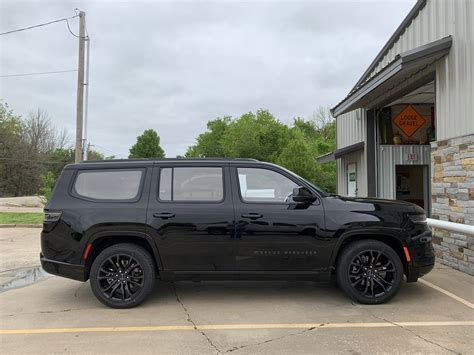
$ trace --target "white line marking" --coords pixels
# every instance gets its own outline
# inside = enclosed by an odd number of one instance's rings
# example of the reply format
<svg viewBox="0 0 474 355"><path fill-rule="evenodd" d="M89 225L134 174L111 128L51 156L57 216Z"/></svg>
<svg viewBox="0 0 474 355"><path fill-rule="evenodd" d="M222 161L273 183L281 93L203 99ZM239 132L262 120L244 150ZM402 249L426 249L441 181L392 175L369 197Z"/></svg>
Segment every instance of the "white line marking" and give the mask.
<svg viewBox="0 0 474 355"><path fill-rule="evenodd" d="M387 322L379 323L300 323L278 324L234 324L198 325L195 327L191 325L146 326L103 327L87 328L48 328L26 329L0 329L0 335L27 334L46 334L69 333L91 333L116 332L172 331L207 330L229 330L270 329L308 329L312 328L316 329L335 328L345 329L346 328L382 328L402 326L403 327L435 327L458 326L474 326L474 321L429 321L425 322L395 322L391 323Z"/></svg>
<svg viewBox="0 0 474 355"><path fill-rule="evenodd" d="M442 288L427 281L422 279L418 279L418 282L420 282L444 294L459 302L464 304L472 309L474 309L474 304Z"/></svg>

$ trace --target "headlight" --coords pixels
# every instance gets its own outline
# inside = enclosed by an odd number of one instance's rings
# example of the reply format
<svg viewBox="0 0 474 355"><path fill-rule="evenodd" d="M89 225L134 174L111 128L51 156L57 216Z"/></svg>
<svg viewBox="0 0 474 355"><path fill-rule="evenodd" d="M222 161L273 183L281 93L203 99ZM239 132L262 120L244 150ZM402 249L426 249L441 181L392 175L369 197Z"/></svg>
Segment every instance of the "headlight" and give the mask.
<svg viewBox="0 0 474 355"><path fill-rule="evenodd" d="M426 219L426 215L424 214L409 214L408 216L412 223L417 224L425 224L427 223Z"/></svg>

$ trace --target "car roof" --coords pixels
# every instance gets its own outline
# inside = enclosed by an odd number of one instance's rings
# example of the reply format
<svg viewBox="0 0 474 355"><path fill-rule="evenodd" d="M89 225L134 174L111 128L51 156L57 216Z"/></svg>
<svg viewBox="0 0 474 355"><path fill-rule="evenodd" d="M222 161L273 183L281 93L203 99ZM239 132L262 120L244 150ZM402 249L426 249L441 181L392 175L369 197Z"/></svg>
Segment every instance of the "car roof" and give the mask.
<svg viewBox="0 0 474 355"><path fill-rule="evenodd" d="M248 163L271 164L248 158L163 158L159 159L121 159L99 160L88 160L73 164L69 164L64 168L68 169L93 168L121 167L142 166L149 166L158 165L161 163L177 165L181 164L196 163L212 164L216 163L220 164L224 163Z"/></svg>

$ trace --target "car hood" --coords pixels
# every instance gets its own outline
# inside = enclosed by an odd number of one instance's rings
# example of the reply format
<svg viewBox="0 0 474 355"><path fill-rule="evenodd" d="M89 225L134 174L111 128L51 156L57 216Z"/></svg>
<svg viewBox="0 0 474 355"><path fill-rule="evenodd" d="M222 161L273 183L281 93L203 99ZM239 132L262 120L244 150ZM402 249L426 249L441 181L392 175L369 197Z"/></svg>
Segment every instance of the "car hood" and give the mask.
<svg viewBox="0 0 474 355"><path fill-rule="evenodd" d="M425 213L422 208L414 204L408 202L375 198L345 197L333 195L325 198L323 202L325 210L326 219L331 226L357 223L372 224L385 223L387 226L400 227L406 219L406 214L421 213Z"/></svg>

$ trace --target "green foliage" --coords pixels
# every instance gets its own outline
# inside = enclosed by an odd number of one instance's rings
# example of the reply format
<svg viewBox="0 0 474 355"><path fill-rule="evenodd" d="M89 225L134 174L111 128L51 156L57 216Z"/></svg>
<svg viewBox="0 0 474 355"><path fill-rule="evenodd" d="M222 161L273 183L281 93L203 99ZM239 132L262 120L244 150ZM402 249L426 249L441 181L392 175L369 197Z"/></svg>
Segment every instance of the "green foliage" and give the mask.
<svg viewBox="0 0 474 355"><path fill-rule="evenodd" d="M87 159L90 160L104 160L105 158L103 154L94 150L90 149L89 150L87 155Z"/></svg>
<svg viewBox="0 0 474 355"><path fill-rule="evenodd" d="M20 116L14 114L7 104L0 100L0 164L0 197L13 196L17 196L19 191L21 191L28 186L21 177L23 167L16 162L27 154L26 144L22 134L24 127L23 121Z"/></svg>
<svg viewBox="0 0 474 355"><path fill-rule="evenodd" d="M56 178L53 172L49 171L45 174L41 175L41 180L40 195L41 195L43 199L43 203L44 203L48 202L51 197L54 186L55 186Z"/></svg>
<svg viewBox="0 0 474 355"><path fill-rule="evenodd" d="M264 161L276 163L285 167L312 182L324 190L335 193L336 187L336 170L334 162L319 165L315 163L315 158L335 149L335 123L327 109L320 108L315 114L311 120L295 119L291 128L279 122L268 110L259 110L255 113L249 112L235 119L229 117L217 118L208 122L207 131L199 135L195 144L188 149L185 157L228 157L253 158Z"/></svg>
<svg viewBox="0 0 474 355"><path fill-rule="evenodd" d="M197 144L189 148L185 155L187 157L221 157L225 156L225 150L223 145L222 138L228 127L231 122L231 118L228 115L224 117L211 120L207 123L207 131L199 135L196 140Z"/></svg>
<svg viewBox="0 0 474 355"><path fill-rule="evenodd" d="M137 142L130 148L129 153L130 151L129 158L163 158L165 155L163 150L160 145L160 138L156 131L152 129L149 129L144 131L142 135L137 137Z"/></svg>
<svg viewBox="0 0 474 355"><path fill-rule="evenodd" d="M227 157L253 158L264 161L275 162L288 141L288 127L278 121L272 114L265 110L260 110L255 114L250 112L243 115L237 120L232 121L222 138L222 144Z"/></svg>
<svg viewBox="0 0 474 355"><path fill-rule="evenodd" d="M69 164L74 162L74 158L75 152L73 149L61 148L57 148L49 153L49 159L51 162L51 164L48 164L48 172L51 172L53 175L55 180L58 178L65 165Z"/></svg>
<svg viewBox="0 0 474 355"><path fill-rule="evenodd" d="M316 166L314 162L314 155L313 155L310 143L306 140L301 132L297 130L292 130L288 144L284 148L278 158L277 163L282 166L283 166L299 175L312 181L315 174L315 170Z"/></svg>

